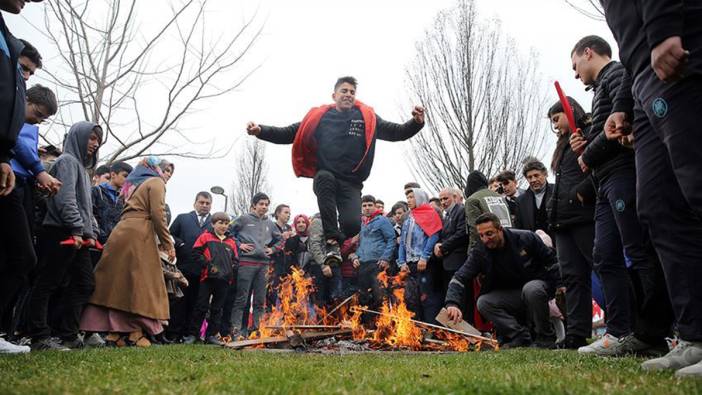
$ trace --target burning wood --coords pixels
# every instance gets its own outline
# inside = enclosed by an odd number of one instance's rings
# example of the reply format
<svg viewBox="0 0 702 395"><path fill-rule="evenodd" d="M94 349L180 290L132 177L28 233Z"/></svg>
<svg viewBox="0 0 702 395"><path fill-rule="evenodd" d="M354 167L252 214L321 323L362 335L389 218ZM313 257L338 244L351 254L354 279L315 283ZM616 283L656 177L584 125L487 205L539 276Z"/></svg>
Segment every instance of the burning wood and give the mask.
<svg viewBox="0 0 702 395"><path fill-rule="evenodd" d="M386 296L378 311L371 310L364 306L354 306L358 301L353 295L347 298L327 313L324 309L318 308L311 303L310 295L314 291L313 280L307 277L300 271L294 268L292 274L283 279L278 289L279 304L263 317L259 325L260 330L253 333L248 339L229 343L226 347L233 349L256 347L284 346L294 348L304 348L317 342L328 349L333 344L344 338L341 342L351 342L371 350L451 351L479 350L483 343L497 349L496 341L482 336L473 329L463 326L446 327L427 323L413 319L415 315L407 307L404 296L404 280L407 274L403 273L394 277L388 276L386 272L381 272L378 279L386 290ZM366 318L366 326L362 323L362 318Z"/></svg>

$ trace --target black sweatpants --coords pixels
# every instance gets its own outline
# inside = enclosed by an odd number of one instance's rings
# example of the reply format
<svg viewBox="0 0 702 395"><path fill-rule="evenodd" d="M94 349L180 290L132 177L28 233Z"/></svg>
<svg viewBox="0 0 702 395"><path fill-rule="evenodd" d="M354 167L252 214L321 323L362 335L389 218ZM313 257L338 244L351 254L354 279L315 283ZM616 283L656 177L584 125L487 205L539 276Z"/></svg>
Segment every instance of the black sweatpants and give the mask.
<svg viewBox="0 0 702 395"><path fill-rule="evenodd" d="M39 244L40 266L35 282L31 290L28 305L28 334L34 339L40 339L53 335L66 339L74 338L78 333L80 316L85 305L94 291L95 281L89 250L85 248L77 250L72 246L63 246L59 243L69 238L71 234L68 229L45 226L40 233L38 239ZM62 285L66 280L68 285L61 298L61 302L56 307L60 312L61 319L58 327L53 328L53 333L48 324L49 308L49 301L53 293Z"/></svg>
<svg viewBox="0 0 702 395"><path fill-rule="evenodd" d="M171 318L167 332L172 336L188 336L188 327L190 324L197 301L200 285L199 274L193 274L182 272L189 284L188 287L182 288L183 296L174 300L171 305L171 310L170 312Z"/></svg>
<svg viewBox="0 0 702 395"><path fill-rule="evenodd" d="M0 217L3 221L0 230L0 317L4 317L6 312L11 311L18 292L27 283L28 275L37 264L37 258L35 253L31 228L25 205L27 200L31 201L31 195L32 191L28 182L18 182L17 186L8 196L0 197Z"/></svg>
<svg viewBox="0 0 702 395"><path fill-rule="evenodd" d="M362 185L354 184L337 178L331 172L324 170L319 170L315 176L313 182L313 189L317 199L319 210L321 216L324 233L326 239L335 239L342 243L347 237L352 237L360 232L361 224L360 214L361 212L361 195Z"/></svg>
<svg viewBox="0 0 702 395"><path fill-rule="evenodd" d="M699 116L702 112L702 77L697 75L672 83L662 83L651 70L647 70L634 81L633 91L636 101L634 125L637 174L637 198L639 215L650 231L651 239L661 261L670 298L680 336L684 340L697 342L702 341L702 151L702 127L699 122Z"/></svg>
<svg viewBox="0 0 702 395"><path fill-rule="evenodd" d="M223 309L229 286L229 282L225 280L211 279L206 279L200 283L198 294L197 301L188 330L188 334L200 337L200 328L209 310L208 326L206 332L206 337L214 335L218 333L220 328Z"/></svg>
<svg viewBox="0 0 702 395"><path fill-rule="evenodd" d="M592 265L592 258L595 228L593 223L589 223L571 227L555 233L557 252L563 284L567 290L565 295L567 308L567 326L566 331L567 335L589 338L592 331L592 289L591 285Z"/></svg>
<svg viewBox="0 0 702 395"><path fill-rule="evenodd" d="M358 270L357 280L359 291L359 301L361 305L367 306L373 310L382 305L383 293L378 280L377 277L381 270L376 261L372 262L362 262Z"/></svg>

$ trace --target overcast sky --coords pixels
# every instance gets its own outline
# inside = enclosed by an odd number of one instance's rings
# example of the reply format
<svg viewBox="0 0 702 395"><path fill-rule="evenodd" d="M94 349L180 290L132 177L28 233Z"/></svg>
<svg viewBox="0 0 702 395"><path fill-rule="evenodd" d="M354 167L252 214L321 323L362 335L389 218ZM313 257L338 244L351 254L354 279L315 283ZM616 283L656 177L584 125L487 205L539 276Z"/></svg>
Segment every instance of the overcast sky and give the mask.
<svg viewBox="0 0 702 395"><path fill-rule="evenodd" d="M257 10L266 21L263 35L248 59L252 64L261 64L261 68L237 91L213 101L193 119L199 126L188 133L217 141L222 147L235 142L237 146L227 158L208 160L174 158L176 172L168 185L167 200L174 214L191 210L195 194L218 184L231 193L236 158L241 144L250 137L244 136L246 121L282 126L300 121L310 107L330 102L334 81L341 75L354 75L359 81L357 98L374 107L379 115L390 121L403 122L409 119L411 108L408 104L405 71L414 56L414 46L432 22L437 12L455 4L453 0L359 0L355 1L305 0L262 0L258 3L223 0L211 0L218 22L236 25ZM589 109L591 96L573 76L569 55L574 43L585 35L596 34L606 38L614 47L614 41L605 23L589 19L568 7L563 0L476 0L481 19L499 18L505 33L513 38L524 52L534 49L538 52L540 68L553 100L557 99L551 83L559 79L565 91ZM317 211L310 179L296 179L292 170L289 146L267 144L267 159L273 204L284 202L291 206L293 213L311 214ZM378 142L373 170L363 190L384 200L387 206L403 198L402 185L413 178L406 162L407 143ZM44 56L45 67L50 68L55 53L42 38L20 17L4 14L11 31L18 37L30 39ZM30 4L26 6L25 18L37 25L42 26L42 5ZM143 12L159 12L159 4L139 2ZM215 195L214 210L223 209L223 198ZM550 145L542 159L550 158ZM41 81L35 78L29 85Z"/></svg>

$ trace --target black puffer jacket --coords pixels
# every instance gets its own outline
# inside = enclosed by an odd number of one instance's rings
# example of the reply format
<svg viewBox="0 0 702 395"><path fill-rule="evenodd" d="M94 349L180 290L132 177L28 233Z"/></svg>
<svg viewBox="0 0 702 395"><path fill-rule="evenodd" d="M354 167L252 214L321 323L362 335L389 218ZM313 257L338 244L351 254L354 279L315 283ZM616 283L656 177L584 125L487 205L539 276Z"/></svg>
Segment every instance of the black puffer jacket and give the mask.
<svg viewBox="0 0 702 395"><path fill-rule="evenodd" d="M588 144L583 154L583 160L589 168L593 169L593 174L598 182L602 182L616 170L634 170L634 154L633 150L622 146L618 141L607 140L604 131L604 124L612 111L614 100L617 94L625 72L624 67L618 62L612 61L602 69L593 85L594 93L592 104L592 126L585 133Z"/></svg>
<svg viewBox="0 0 702 395"><path fill-rule="evenodd" d="M577 155L572 150L569 145L565 145L561 154L560 159L555 170L556 179L551 200L548 201L549 223L551 230L556 232L564 230L571 226L594 222L594 205L590 203L594 200L594 185L590 176L582 172L577 162ZM590 204L581 204L577 198L578 192Z"/></svg>

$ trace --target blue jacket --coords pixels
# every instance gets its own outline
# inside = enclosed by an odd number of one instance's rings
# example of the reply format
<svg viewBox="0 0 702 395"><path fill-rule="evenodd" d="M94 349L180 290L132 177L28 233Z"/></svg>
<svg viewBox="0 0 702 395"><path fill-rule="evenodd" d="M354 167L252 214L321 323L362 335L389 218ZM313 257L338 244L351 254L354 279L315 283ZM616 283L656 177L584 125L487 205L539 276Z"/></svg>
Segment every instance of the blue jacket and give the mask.
<svg viewBox="0 0 702 395"><path fill-rule="evenodd" d="M420 260L428 260L432 254L434 246L439 239L439 232L430 237L422 229L415 221L411 214L410 214L403 224L400 239L400 243L397 264L401 266L409 262L417 262Z"/></svg>
<svg viewBox="0 0 702 395"><path fill-rule="evenodd" d="M45 170L38 155L38 144L39 130L38 126L25 123L20 131L16 144L14 148L15 156L11 161L11 165L13 170L16 175L23 179L29 179L35 177Z"/></svg>
<svg viewBox="0 0 702 395"><path fill-rule="evenodd" d="M200 274L201 268L192 258L192 250L196 240L205 230L213 231L210 214L208 214L202 227L199 224L197 215L195 211L178 215L169 228L171 235L174 237L177 257L177 265L180 270L186 274L196 276Z"/></svg>
<svg viewBox="0 0 702 395"><path fill-rule="evenodd" d="M362 225L359 240L359 245L356 254L361 262L376 262L380 260L389 261L392 259L395 245L395 232L390 220L382 215L377 215L368 222Z"/></svg>

